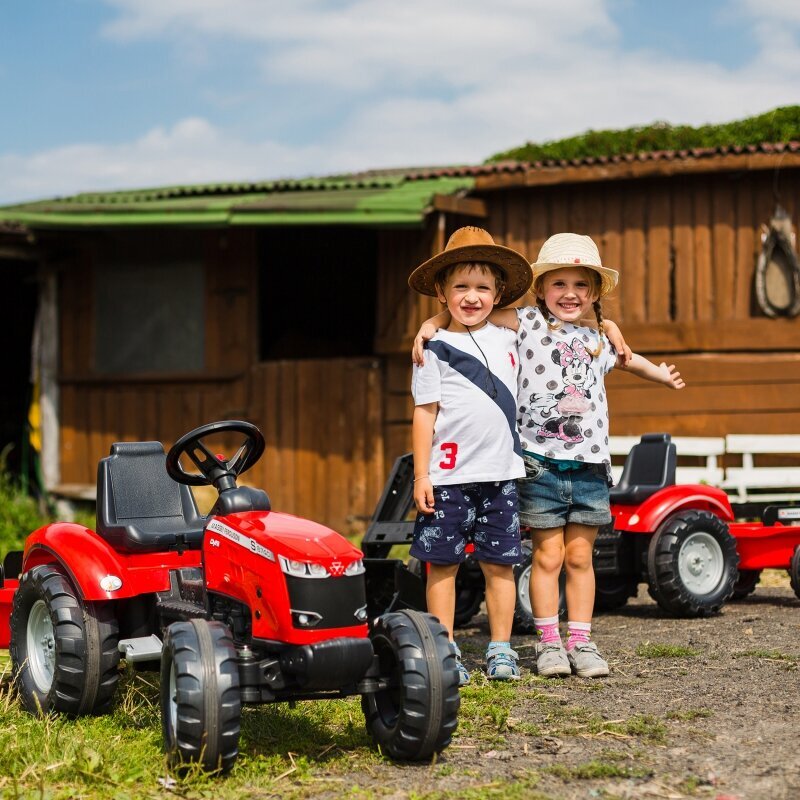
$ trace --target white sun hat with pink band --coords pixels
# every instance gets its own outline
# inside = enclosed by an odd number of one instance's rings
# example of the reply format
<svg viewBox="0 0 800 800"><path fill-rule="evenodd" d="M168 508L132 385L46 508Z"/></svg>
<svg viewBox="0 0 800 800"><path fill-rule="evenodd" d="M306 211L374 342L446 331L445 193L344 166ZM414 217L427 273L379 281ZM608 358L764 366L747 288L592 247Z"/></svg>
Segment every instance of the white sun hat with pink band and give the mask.
<svg viewBox="0 0 800 800"><path fill-rule="evenodd" d="M581 266L596 271L601 276L601 286L600 293L601 297L615 288L619 278L619 274L616 270L603 266L597 246L589 236L572 233L560 233L552 236L545 241L540 251L536 262L532 263L533 280L544 273L566 267Z"/></svg>

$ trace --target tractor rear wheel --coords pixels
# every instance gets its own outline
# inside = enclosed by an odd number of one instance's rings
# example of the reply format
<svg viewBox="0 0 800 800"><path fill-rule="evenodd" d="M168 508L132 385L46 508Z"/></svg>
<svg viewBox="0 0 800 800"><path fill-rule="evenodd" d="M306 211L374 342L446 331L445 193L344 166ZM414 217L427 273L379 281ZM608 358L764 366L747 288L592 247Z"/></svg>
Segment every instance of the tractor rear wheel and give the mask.
<svg viewBox="0 0 800 800"><path fill-rule="evenodd" d="M735 540L725 523L718 516L706 511L689 510L679 512L668 519L651 538L648 551L648 578L652 594L664 611L680 617L705 617L718 612L724 603L731 598L737 576L738 557Z"/></svg>
<svg viewBox="0 0 800 800"><path fill-rule="evenodd" d="M761 570L739 570L732 597L733 600L739 600L744 598L753 593L760 580Z"/></svg>
<svg viewBox="0 0 800 800"><path fill-rule="evenodd" d="M630 598L636 596L638 589L638 579L621 576L604 575L595 577L595 599L594 608L598 611L611 611L625 606Z"/></svg>
<svg viewBox="0 0 800 800"><path fill-rule="evenodd" d="M789 574L791 586L798 598L800 598L800 544L795 549L790 564Z"/></svg>
<svg viewBox="0 0 800 800"><path fill-rule="evenodd" d="M172 623L167 630L162 651L160 696L165 750L172 766L196 762L206 770L227 772L237 759L241 717L241 703L237 654L228 628L220 622L199 619Z"/></svg>
<svg viewBox="0 0 800 800"><path fill-rule="evenodd" d="M119 631L112 604L82 601L63 569L55 565L40 565L24 573L14 597L10 620L11 634L10 651L17 689L25 709L32 713L44 715L54 711L74 716L109 713L118 683L118 667L120 656L118 649Z"/></svg>
<svg viewBox="0 0 800 800"><path fill-rule="evenodd" d="M431 615L411 610L383 614L375 622L369 634L380 666L380 675L386 686L378 691L362 695L362 706L367 728L377 745L390 757L402 760L427 760L448 746L456 727L460 701L458 671L446 629Z"/></svg>

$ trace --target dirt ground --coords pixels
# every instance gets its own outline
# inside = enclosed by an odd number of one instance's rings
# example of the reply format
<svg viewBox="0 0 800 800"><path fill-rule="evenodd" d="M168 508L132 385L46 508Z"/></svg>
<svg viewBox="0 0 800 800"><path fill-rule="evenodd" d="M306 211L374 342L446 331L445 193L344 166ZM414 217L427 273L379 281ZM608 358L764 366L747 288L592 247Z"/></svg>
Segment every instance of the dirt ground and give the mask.
<svg viewBox="0 0 800 800"><path fill-rule="evenodd" d="M608 678L547 680L532 676L532 641L515 640L526 676L516 685L507 720L498 712L498 736L487 739L485 731L462 718L458 737L435 766L388 769L360 784L368 791L374 779L382 785L381 797L408 797L409 787L424 777L427 791L481 797L480 786L495 788L508 781L520 783L520 798L712 798L720 800L794 800L800 797L800 718L796 712L800 693L800 602L791 590L785 572L766 573L753 595L725 606L721 615L708 619L682 620L665 617L641 585L639 596L621 610L596 616L593 635L613 670ZM486 618L481 614L459 639L468 666L478 672L487 640ZM482 675L473 681L480 687Z"/></svg>

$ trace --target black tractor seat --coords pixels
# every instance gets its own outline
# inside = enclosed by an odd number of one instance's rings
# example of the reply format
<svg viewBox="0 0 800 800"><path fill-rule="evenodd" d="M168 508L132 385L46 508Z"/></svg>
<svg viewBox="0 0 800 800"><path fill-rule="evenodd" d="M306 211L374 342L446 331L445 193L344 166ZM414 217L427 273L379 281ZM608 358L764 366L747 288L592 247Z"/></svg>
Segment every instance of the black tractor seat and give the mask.
<svg viewBox="0 0 800 800"><path fill-rule="evenodd" d="M663 488L675 484L676 464L676 446L672 443L670 433L649 433L642 436L639 443L632 447L626 459L622 474L618 484L610 490L610 502L625 505L637 505Z"/></svg>
<svg viewBox="0 0 800 800"><path fill-rule="evenodd" d="M126 442L113 444L109 456L100 460L98 467L97 496L97 533L118 551L141 553L180 549L200 549L206 519L200 515L189 487L171 480L165 469L166 456L161 442Z"/></svg>

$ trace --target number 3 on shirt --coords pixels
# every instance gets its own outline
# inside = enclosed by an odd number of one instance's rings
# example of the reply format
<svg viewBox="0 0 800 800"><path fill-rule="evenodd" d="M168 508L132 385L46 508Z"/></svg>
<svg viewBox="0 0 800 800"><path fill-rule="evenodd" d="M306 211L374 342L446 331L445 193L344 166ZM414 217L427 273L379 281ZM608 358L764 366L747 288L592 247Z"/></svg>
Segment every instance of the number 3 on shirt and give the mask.
<svg viewBox="0 0 800 800"><path fill-rule="evenodd" d="M439 464L440 469L453 469L456 464L456 458L458 450L458 444L454 442L450 442L446 443L442 443L440 447L443 453L443 459Z"/></svg>

